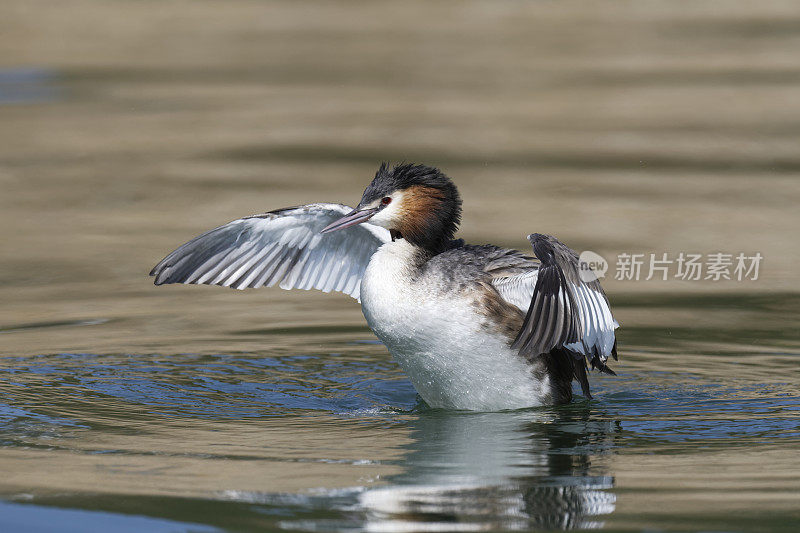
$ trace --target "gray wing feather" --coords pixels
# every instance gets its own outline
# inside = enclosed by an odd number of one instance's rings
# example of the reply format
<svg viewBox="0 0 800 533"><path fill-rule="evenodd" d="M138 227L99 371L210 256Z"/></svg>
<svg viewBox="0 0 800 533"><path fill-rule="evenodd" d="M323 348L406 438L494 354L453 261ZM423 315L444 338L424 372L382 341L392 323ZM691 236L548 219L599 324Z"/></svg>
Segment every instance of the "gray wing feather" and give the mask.
<svg viewBox="0 0 800 533"><path fill-rule="evenodd" d="M327 225L351 211L349 207L338 204L309 204L239 219L205 233L186 243L168 255L151 270L150 275L155 276L155 285L174 283L217 285L239 289L278 285L282 288L318 289L324 292L339 291L358 299L360 292L360 281L372 255L381 245L391 240L388 230L366 223L337 232L322 235L318 232Z"/></svg>
<svg viewBox="0 0 800 533"><path fill-rule="evenodd" d="M541 262L531 302L521 329L512 346L529 355L534 356L549 352L555 348L576 342L581 338L582 332L576 305L575 295L569 290L568 283L570 263L564 261L550 241L542 241L538 237L530 236L535 255Z"/></svg>
<svg viewBox="0 0 800 533"><path fill-rule="evenodd" d="M514 275L493 278L492 283L504 300L515 306L525 313L531 305L533 292L538 276L538 266L523 273Z"/></svg>
<svg viewBox="0 0 800 533"><path fill-rule="evenodd" d="M611 356L616 356L614 331L618 326L611 313L608 301L598 281L587 283L579 278L577 254L553 237L539 234L529 236L536 256L541 262L539 269L531 269L521 274L493 279L493 284L504 299L527 313L523 326L513 345L530 356L546 353L555 348L563 347L591 358L597 357L602 364Z"/></svg>

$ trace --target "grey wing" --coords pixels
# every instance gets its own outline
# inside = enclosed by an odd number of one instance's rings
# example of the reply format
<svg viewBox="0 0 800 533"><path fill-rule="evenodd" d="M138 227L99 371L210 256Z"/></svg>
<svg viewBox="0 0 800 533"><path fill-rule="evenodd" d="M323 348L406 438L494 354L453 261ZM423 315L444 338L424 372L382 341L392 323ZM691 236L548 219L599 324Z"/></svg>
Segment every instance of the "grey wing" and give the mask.
<svg viewBox="0 0 800 533"><path fill-rule="evenodd" d="M616 357L616 346L614 330L619 326L612 316L608 301L598 281L586 283L579 278L577 254L553 237L539 234L529 236L536 256L542 262L539 268L528 268L525 272L493 279L492 283L504 299L527 313L523 326L513 345L529 355L537 355L562 347L586 356L602 369L609 356Z"/></svg>
<svg viewBox="0 0 800 533"><path fill-rule="evenodd" d="M168 255L151 270L150 275L155 277L155 285L174 283L218 285L240 289L277 285L284 289L318 289L324 292L338 291L359 299L361 279L372 255L383 244L391 240L388 230L366 223L344 230L323 235L318 231L352 210L347 206L336 204L309 204L239 219L205 233L184 244Z"/></svg>
<svg viewBox="0 0 800 533"><path fill-rule="evenodd" d="M492 284L504 300L519 308L522 312L527 312L532 302L532 298L534 290L538 277L539 270L538 266L526 272L518 274L513 274L508 276L496 277L492 279Z"/></svg>
<svg viewBox="0 0 800 533"><path fill-rule="evenodd" d="M525 312L530 307L532 292L536 282L540 265L536 260L516 250L498 248L494 248L483 270L491 276L491 282L503 299Z"/></svg>

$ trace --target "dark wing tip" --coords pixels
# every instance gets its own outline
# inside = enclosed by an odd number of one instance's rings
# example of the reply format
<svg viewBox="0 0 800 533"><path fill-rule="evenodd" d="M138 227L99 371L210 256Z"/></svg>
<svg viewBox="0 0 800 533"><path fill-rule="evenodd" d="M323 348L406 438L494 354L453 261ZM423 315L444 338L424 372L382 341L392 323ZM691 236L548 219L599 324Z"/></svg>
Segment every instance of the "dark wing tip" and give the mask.
<svg viewBox="0 0 800 533"><path fill-rule="evenodd" d="M149 273L149 276L156 278L153 281L154 285L158 286L170 283L171 281L169 280L170 276L164 276L164 269L163 265L159 264L154 267Z"/></svg>
<svg viewBox="0 0 800 533"><path fill-rule="evenodd" d="M553 251L553 238L548 235L537 233L528 235L528 239L533 249L535 255L544 265L554 264Z"/></svg>
<svg viewBox="0 0 800 533"><path fill-rule="evenodd" d="M176 274L166 272L174 262L168 262L169 259L172 254L163 259L150 270L149 276L155 277L154 282L155 285L161 285L173 282L175 281L169 278L174 278Z"/></svg>
<svg viewBox="0 0 800 533"><path fill-rule="evenodd" d="M576 298L566 281L574 277L575 266L570 262L572 257L564 253L568 248L552 236L536 233L527 235L536 256L541 263L530 305L521 329L511 346L528 356L536 356L578 340L582 334Z"/></svg>
<svg viewBox="0 0 800 533"><path fill-rule="evenodd" d="M155 277L154 281L154 285L158 286L166 284L183 283L188 280L194 269L191 267L197 265L186 261L192 259L194 255L191 252L183 256L175 256L176 252L180 252L185 250L187 245L183 245L162 260L150 270L149 275Z"/></svg>

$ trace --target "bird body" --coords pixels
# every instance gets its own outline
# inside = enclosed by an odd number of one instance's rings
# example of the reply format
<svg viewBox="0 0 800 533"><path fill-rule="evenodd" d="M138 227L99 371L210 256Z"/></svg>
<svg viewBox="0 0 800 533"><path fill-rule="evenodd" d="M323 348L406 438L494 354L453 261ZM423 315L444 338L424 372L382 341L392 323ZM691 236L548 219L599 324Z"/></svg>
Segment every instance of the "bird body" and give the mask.
<svg viewBox="0 0 800 533"><path fill-rule="evenodd" d="M483 290L478 274L463 273L459 283L454 283L446 270L418 261L419 250L404 240L383 244L372 258L365 272L361 287L361 305L368 324L411 380L420 395L430 406L474 410L496 410L548 403L549 385L547 377L542 381L533 377L533 368L510 347L509 338L480 311ZM443 252L441 260L452 253Z"/></svg>
<svg viewBox="0 0 800 533"><path fill-rule="evenodd" d="M360 300L367 323L411 380L420 396L432 407L488 411L569 402L572 398L571 381L577 379L586 397L590 397L585 360L603 372L613 374L605 364L609 356L617 357L614 330L617 326L599 282L579 279L577 254L551 236L529 235L537 260L521 252L489 245L475 246L452 239L460 221L461 201L454 184L439 170L421 165L399 165L391 169L383 164L355 209L336 204L310 204L240 219L203 234L175 250L154 267L155 283L204 283L240 288L267 286L341 291Z"/></svg>

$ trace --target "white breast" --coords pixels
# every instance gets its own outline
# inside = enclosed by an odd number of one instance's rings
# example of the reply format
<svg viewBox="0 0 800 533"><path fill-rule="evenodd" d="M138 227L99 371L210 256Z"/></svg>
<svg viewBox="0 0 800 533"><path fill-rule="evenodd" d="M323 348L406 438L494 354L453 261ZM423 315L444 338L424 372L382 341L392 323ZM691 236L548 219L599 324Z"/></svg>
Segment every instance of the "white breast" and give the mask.
<svg viewBox="0 0 800 533"><path fill-rule="evenodd" d="M484 318L476 312L474 294L454 292L446 279L430 271L423 277L414 279L413 260L415 248L404 240L382 245L370 261L361 284L362 309L369 325L407 374L420 395L431 407L477 410L494 410L541 405L543 397L549 393L549 382L536 379L532 367L508 347L508 340L483 326Z"/></svg>

